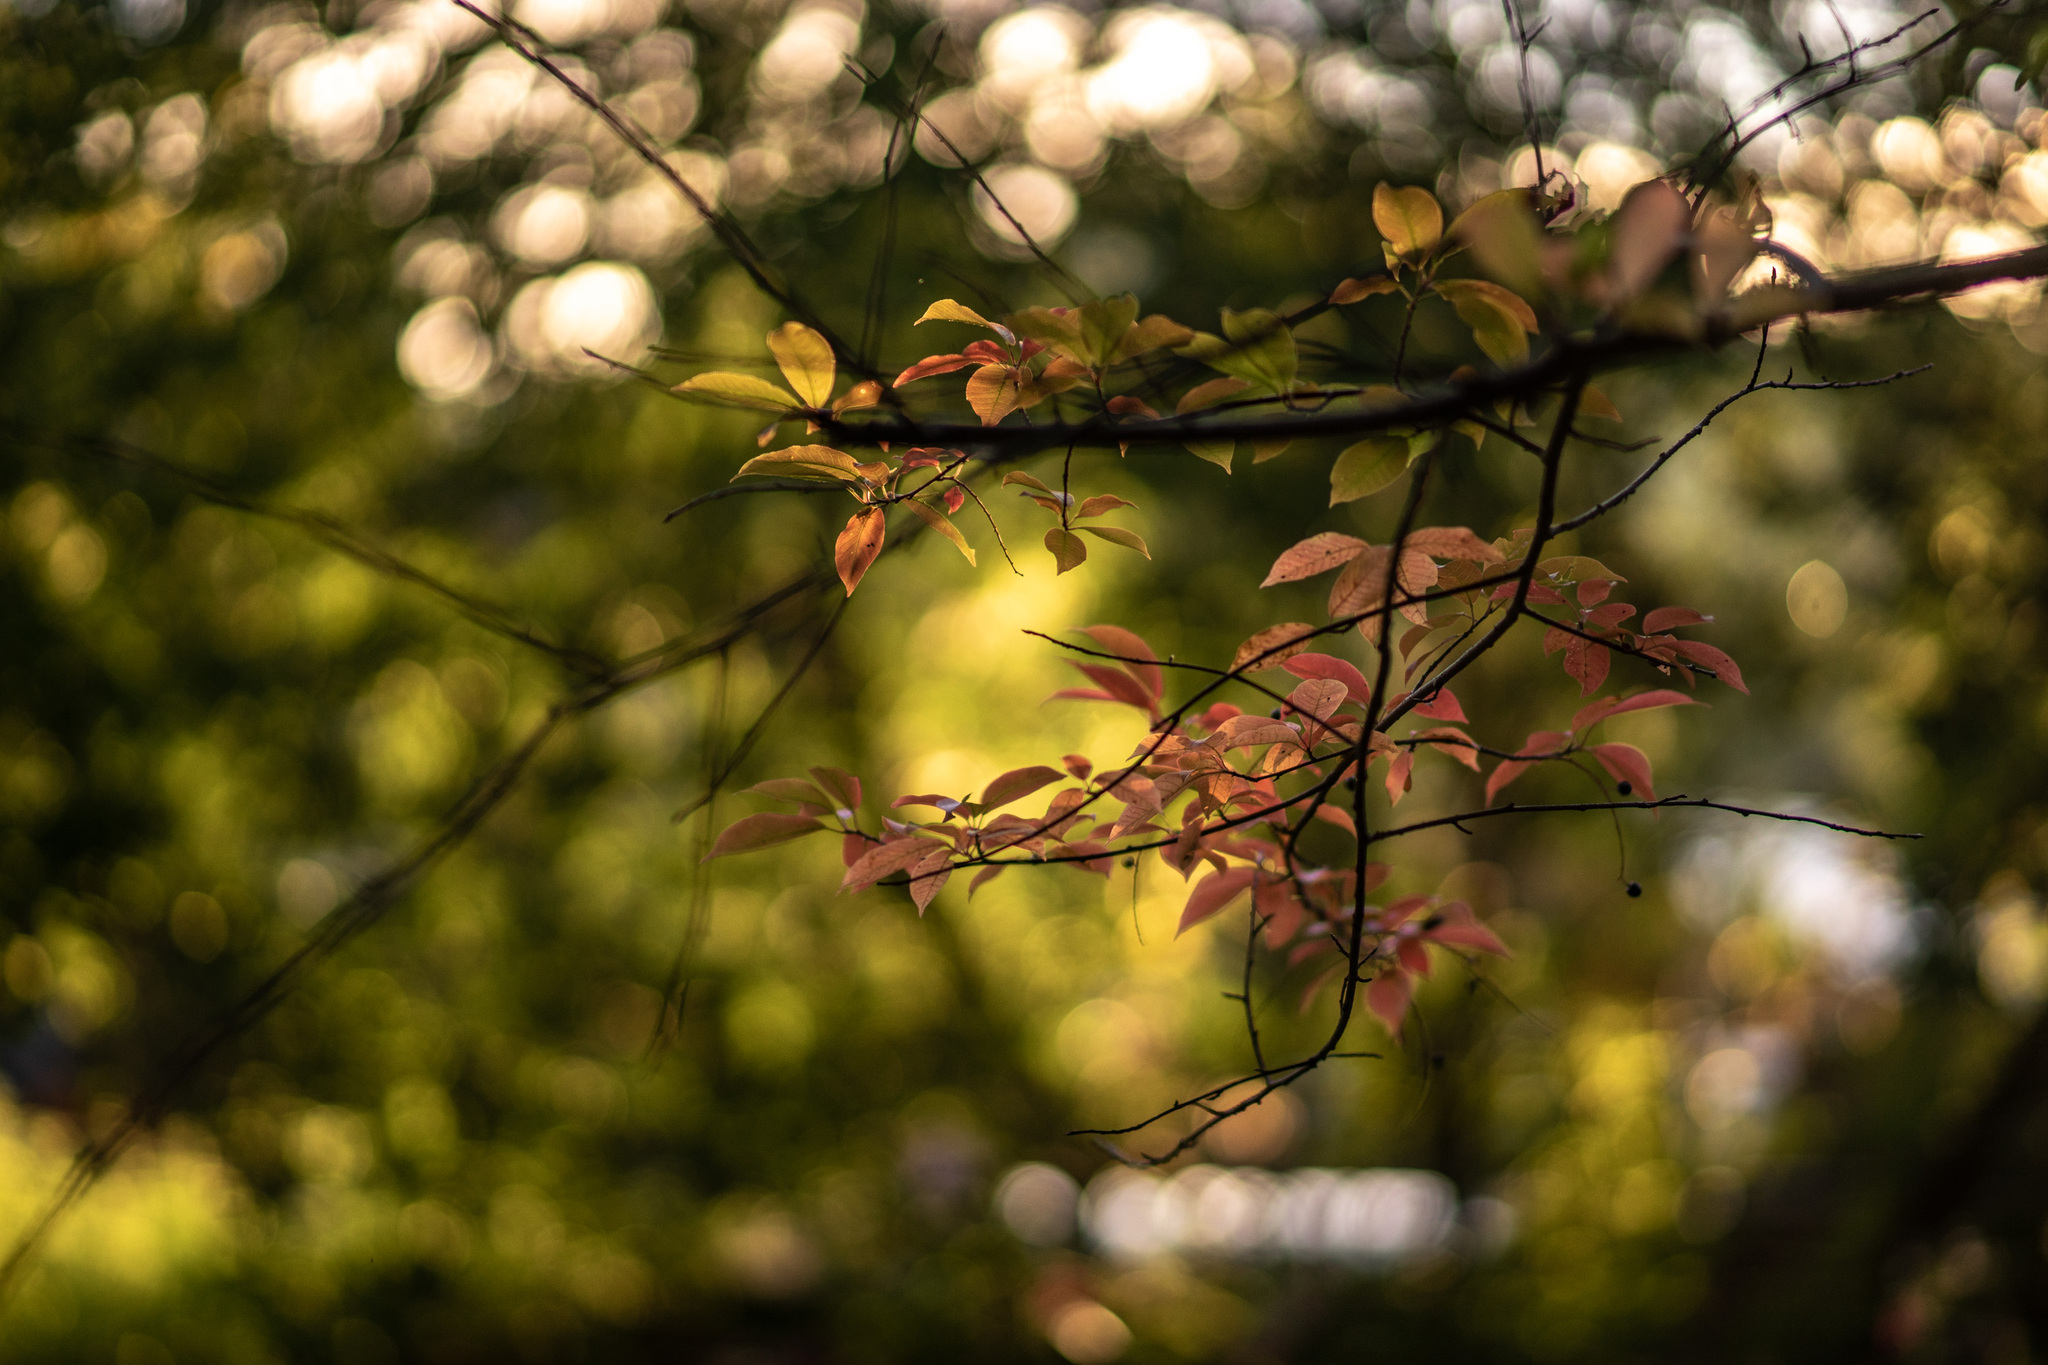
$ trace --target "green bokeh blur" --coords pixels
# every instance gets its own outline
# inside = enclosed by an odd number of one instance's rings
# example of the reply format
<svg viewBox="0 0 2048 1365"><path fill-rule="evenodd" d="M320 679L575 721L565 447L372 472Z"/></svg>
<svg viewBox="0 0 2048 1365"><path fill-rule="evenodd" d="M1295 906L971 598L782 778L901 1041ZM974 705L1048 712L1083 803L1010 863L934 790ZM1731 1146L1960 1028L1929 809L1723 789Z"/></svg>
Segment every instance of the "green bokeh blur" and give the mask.
<svg viewBox="0 0 2048 1365"><path fill-rule="evenodd" d="M1070 1129L1124 1124L1246 1067L1232 920L1173 937L1185 888L1159 863L950 886L922 919L899 891L837 898L838 850L820 839L703 867L706 830L766 805L739 787L830 763L866 779L871 819L900 791L968 791L1004 769L1076 752L1119 763L1143 730L1127 711L1041 700L1072 677L1037 631L1115 620L1179 657L1223 661L1253 628L1319 612L1316 588L1257 590L1273 555L1314 529L1387 534L1393 494L1324 511L1330 443L1228 474L1177 449L1087 455L1076 479L1131 499L1150 560L1108 547L1055 578L1030 504L989 495L1018 571L971 519L978 569L927 536L883 558L712 806L684 819L838 607L838 585L792 593L731 644L562 725L476 831L180 1086L171 1108L58 1223L0 1316L0 1359L30 1361L1129 1361L1807 1359L1820 1354L2019 1362L2048 1351L2043 1000L2048 993L2048 690L2044 690L2048 389L2030 297L1927 307L1776 337L1763 366L1846 380L1935 365L1883 389L1759 396L1732 410L1624 512L1577 542L1627 577L1626 600L1703 609L1750 686L1611 725L1656 760L1659 786L1925 833L1888 848L1708 814L1503 820L1411 839L1393 860L1396 891L1457 887L1515 954L1481 978L1445 960L1403 1041L1360 1024L1361 1049L1219 1133L1172 1175L1188 1206L1217 1171L1436 1171L1459 1201L1442 1235L1383 1261L1245 1256L1194 1229L1135 1250L1107 1231L1116 1164ZM663 520L753 454L758 423L598 371L546 321L577 255L627 259L658 305L657 375L758 360L783 311L669 205L626 198L651 183L544 85L519 95L464 161L460 22L403 99L295 126L289 71L334 34L392 32L394 7L194 11L171 5L0 12L0 1236L29 1227L77 1152L358 887L415 846L582 681L575 670L334 544L366 545L603 661L722 635L747 604L826 565L842 504L788 493L724 500ZM940 156L912 156L887 191L853 168L880 127L838 57L967 90L984 13L881 12L704 4L666 16L616 4L627 39L535 7L644 124L679 123L780 276L851 336L880 288L883 369L962 342L909 324L937 296L996 310L1059 299ZM1135 131L1069 166L1081 215L1050 234L1066 267L1200 327L1221 308L1299 303L1379 264L1367 203L1383 176L1458 188L1501 173L1519 122L1456 84L1455 6L1432 41L1397 6L1329 7L1322 36L1257 34L1224 119ZM1989 30L1785 152L1775 188L1824 208L1837 260L1861 264L1902 211L1931 256L1938 215L2025 235L2035 120L1953 106L2026 31ZM1627 440L1674 437L1749 375L1750 353L1642 365L1603 379ZM1447 455L1425 515L1491 536L1528 523L1535 468L1498 441ZM1503 746L1570 713L1576 690L1530 640L1459 688L1482 733ZM1326 118L1332 44L1347 37L1438 103L1426 130L1369 135ZM525 183L606 190L611 216L559 255L507 197ZM1395 307L1381 298L1303 332L1355 366L1383 365ZM1273 1050L1309 1044L1328 1013L1297 1011L1303 980L1270 963L1254 983ZM1893 164L1944 107L1934 158L1994 145L1981 166L1918 185ZM1404 814L1471 805L1478 783L1449 762L1422 765ZM1588 447L1566 483L1574 507L1623 481L1644 456ZM1651 108L1662 60L1614 57L1612 89ZM1640 137L1661 159L1701 127L1660 104ZM1464 357L1447 318L1422 320L1418 352L1447 365ZM1584 799L1583 777L1528 776L1526 799ZM784 150L842 138L838 180ZM1087 1235L1061 1223L1074 1185L1090 1188ZM1562 138L1590 181L1608 141ZM1038 162L1060 164L1056 119L1031 133ZM1803 147L1833 148L1833 200ZM846 53L802 47L854 24Z"/></svg>

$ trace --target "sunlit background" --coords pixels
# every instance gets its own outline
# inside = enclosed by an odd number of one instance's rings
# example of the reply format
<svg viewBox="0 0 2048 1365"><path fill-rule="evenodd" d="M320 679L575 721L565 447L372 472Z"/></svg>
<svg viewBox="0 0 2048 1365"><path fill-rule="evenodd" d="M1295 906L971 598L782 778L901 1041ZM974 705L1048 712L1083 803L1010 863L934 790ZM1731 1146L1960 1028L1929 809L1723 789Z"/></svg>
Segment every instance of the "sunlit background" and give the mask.
<svg viewBox="0 0 2048 1365"><path fill-rule="evenodd" d="M58 1227L0 1321L0 1359L187 1361L683 1358L714 1360L1285 1360L1365 1352L1544 1361L1697 1352L1765 1359L1843 1340L1913 1358L2018 1361L2040 1354L2045 1189L2011 1144L2040 1115L1992 1105L2048 994L2042 594L2048 319L2034 285L1997 285L1900 317L1821 320L1776 338L1765 364L1847 379L1937 363L1886 391L1751 399L1583 548L1629 576L1628 600L1707 610L1755 694L1611 723L1655 759L1661 788L1928 833L1905 847L1705 815L1432 832L1401 852L1395 888L1467 897L1514 952L1482 978L1445 959L1403 1041L1363 1025L1362 1049L1232 1122L1167 1170L1134 1172L1067 1130L1119 1126L1244 1071L1240 919L1173 936L1187 888L1160 864L950 887L923 920L894 892L835 899L836 850L802 844L697 872L702 825L759 807L728 792L708 816L675 820L810 644L829 604L789 609L725 655L626 695L556 738L480 834L188 1086L178 1107ZM613 659L697 636L760 591L825 560L836 518L823 499L770 495L661 518L753 453L755 423L625 382L599 356L674 380L701 364L754 365L783 313L745 278L691 205L560 85L447 0L207 7L143 0L84 9L0 6L0 297L5 655L0 666L0 1234L28 1226L82 1141L109 1128L172 1050L434 821L574 684L565 671L306 532L43 438L108 436L252 497L321 513L560 639ZM1894 5L1528 5L1528 62L1495 0L1117 7L530 0L511 11L851 338L871 337L885 372L946 346L907 325L937 296L1000 309L1061 299L1022 234L1087 283L1208 326L1217 307L1306 301L1380 259L1365 204L1381 179L1428 184L1452 207L1537 175L1523 85L1551 168L1595 211L1706 144L1729 109L1767 119L1788 73L1914 18ZM1042 700L1071 677L1026 631L1120 620L1182 657L1222 658L1277 610L1251 586L1305 526L1385 532L1390 508L1320 513L1327 451L1306 447L1230 481L1180 450L1091 459L1089 489L1123 494L1158 560L1006 567L984 524L980 570L929 544L886 558L733 785L839 763L879 793L958 790L1070 751L1118 762L1143 731L1131 711ZM1994 254L2037 242L2048 223L2048 124L2011 23L1778 126L1741 152L1787 249L1822 271ZM1738 356L1617 376L1624 437L1674 436L1750 372ZM1494 446L1450 471L1436 507L1490 535L1527 523L1535 483ZM1462 695L1501 744L1555 717L1572 690L1529 650ZM1328 1020L1277 967L1254 984L1272 1048L1299 1045ZM1377 302L1303 337L1356 367L1388 363ZM1425 766L1403 813L1472 804L1477 784ZM651 1049L679 953L694 979L675 1041ZM1590 499L1636 465L1598 451L1567 490ZM1011 547L1036 542L1028 507L992 499ZM1417 347L1453 358L1459 338L1424 319Z"/></svg>

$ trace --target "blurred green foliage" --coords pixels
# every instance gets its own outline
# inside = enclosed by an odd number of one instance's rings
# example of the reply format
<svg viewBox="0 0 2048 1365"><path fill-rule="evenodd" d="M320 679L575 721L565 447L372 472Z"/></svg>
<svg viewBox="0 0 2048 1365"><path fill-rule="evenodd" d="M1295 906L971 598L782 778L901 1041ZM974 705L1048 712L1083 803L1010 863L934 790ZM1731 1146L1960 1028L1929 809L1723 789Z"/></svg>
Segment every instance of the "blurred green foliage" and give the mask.
<svg viewBox="0 0 2048 1365"><path fill-rule="evenodd" d="M807 845L701 870L702 829L753 806L732 795L677 823L821 631L839 590L796 592L734 645L567 724L473 836L181 1089L174 1107L59 1224L0 1320L0 1358L29 1361L792 1360L1162 1360L1796 1358L1880 1350L1924 1360L2023 1360L2045 1349L2040 1002L2048 985L2048 700L2042 627L2048 373L2004 332L1932 308L1778 340L1764 363L1861 378L1933 359L1936 371L1883 390L1750 399L1617 521L1580 544L1629 575L1635 599L1712 612L1754 695L1615 723L1673 791L1754 793L1926 833L1896 859L1751 840L1720 817L1672 813L1617 834L1597 821L1504 822L1414 840L1395 874L1412 891L1454 879L1516 952L1484 982L1441 972L1406 1045L1317 1074L1280 1118L1224 1131L1204 1159L1243 1167L1422 1167L1450 1177L1471 1216L1450 1241L1388 1273L1027 1244L991 1208L997 1177L1029 1159L1089 1181L1107 1162L1068 1129L1125 1122L1243 1065L1231 927L1170 938L1182 894L1157 865L951 888L921 921L895 893L835 899L832 852ZM78 1149L356 886L420 839L582 679L273 511L315 512L559 643L610 660L717 634L745 603L826 563L836 515L798 495L733 499L662 521L753 452L753 422L628 384L533 375L484 401L428 402L392 363L409 311L388 278L402 225L375 220L372 165L302 166L266 130L263 97L208 13L156 47L122 36L104 9L0 16L0 1067L0 1233L27 1227ZM892 791L957 788L1070 750L1121 759L1132 723L1038 700L1064 681L1052 652L1019 633L1116 619L1184 657L1223 658L1274 609L1251 585L1324 497L1327 451L1226 474L1177 450L1097 460L1089 477L1133 500L1154 556L1062 576L921 542L885 558L738 772L740 782L835 762ZM1185 319L1317 293L1379 257L1365 207L1380 164L1311 142L1247 203L1221 209L1131 152L1086 200L1083 238L1154 262L1146 304ZM857 333L874 259L890 244L880 355L922 355L908 322L930 297L1054 302L1042 277L991 252L959 177L913 159L890 195L856 188L763 209L750 226L821 313ZM182 193L84 174L77 129L190 90L209 112L205 168ZM754 357L778 310L704 248L649 270L678 353ZM1673 435L1748 373L1734 355L1635 369L1608 385L1634 436ZM1536 484L1497 444L1449 456L1428 515L1494 532L1524 523ZM1508 740L1553 718L1572 690L1530 647L1461 691ZM707 126L740 103L753 27L699 25ZM1795 626L1787 585L1815 559L1837 576L1847 606L1825 639ZM480 221L522 171L488 159L438 189L437 213ZM1788 919L1783 881L1819 866L1847 919ZM1592 499L1636 466L1613 452L1581 465L1570 495ZM232 266L284 239L273 283L244 299ZM1368 499L1313 523L1385 534L1394 512ZM1275 977L1268 1046L1310 1035ZM1080 1302L1105 1304L1130 1331L1058 1329ZM677 965L690 983L672 1041L656 1042ZM1455 779L1425 767L1413 802L1450 801ZM1320 340L1362 354L1375 343L1332 318Z"/></svg>

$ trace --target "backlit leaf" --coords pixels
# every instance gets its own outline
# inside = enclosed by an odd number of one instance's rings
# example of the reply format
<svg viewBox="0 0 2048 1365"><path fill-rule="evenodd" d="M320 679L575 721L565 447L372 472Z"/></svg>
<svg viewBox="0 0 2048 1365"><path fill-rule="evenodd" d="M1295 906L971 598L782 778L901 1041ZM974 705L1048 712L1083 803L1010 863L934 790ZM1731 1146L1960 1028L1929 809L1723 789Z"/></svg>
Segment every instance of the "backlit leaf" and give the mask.
<svg viewBox="0 0 2048 1365"><path fill-rule="evenodd" d="M1345 660L1320 653L1302 653L1289 658L1282 665L1288 672L1299 678L1328 680L1343 684L1345 699L1360 706L1369 704L1372 691L1370 683L1356 666Z"/></svg>
<svg viewBox="0 0 2048 1365"><path fill-rule="evenodd" d="M1405 549L1412 549L1439 559L1466 559L1485 564L1501 564L1505 558L1496 546L1480 538L1467 527L1429 527L1412 530L1402 543Z"/></svg>
<svg viewBox="0 0 2048 1365"><path fill-rule="evenodd" d="M893 387L899 387L923 378L952 372L985 362L975 357L955 353L930 356L913 364L900 373L893 382Z"/></svg>
<svg viewBox="0 0 2048 1365"><path fill-rule="evenodd" d="M988 364L977 370L968 380L965 393L970 406L986 427L994 425L1019 407L1021 401L1016 368L1006 364Z"/></svg>
<svg viewBox="0 0 2048 1365"><path fill-rule="evenodd" d="M1667 181L1653 179L1630 190L1610 221L1610 245L1606 272L1612 293L1611 303L1622 303L1642 294L1684 246L1692 214L1685 197Z"/></svg>
<svg viewBox="0 0 2048 1365"><path fill-rule="evenodd" d="M1227 376L1207 381L1192 388L1181 398L1176 406L1176 415L1208 408L1251 387L1249 381L1234 377Z"/></svg>
<svg viewBox="0 0 2048 1365"><path fill-rule="evenodd" d="M976 553L960 531L946 515L915 498L907 498L903 504L933 529L953 543L971 566L976 565Z"/></svg>
<svg viewBox="0 0 2048 1365"><path fill-rule="evenodd" d="M1411 460L1410 447L1406 440L1376 435L1355 443L1340 454L1330 470L1331 506L1358 499L1379 491L1395 481L1407 468Z"/></svg>
<svg viewBox="0 0 2048 1365"><path fill-rule="evenodd" d="M848 595L855 590L867 570L881 551L886 529L886 518L879 508L867 507L855 513L838 537L835 546L835 567Z"/></svg>
<svg viewBox="0 0 2048 1365"><path fill-rule="evenodd" d="M849 818L861 807L863 790L861 780L850 772L827 766L816 766L808 769L812 778L828 797L833 808Z"/></svg>
<svg viewBox="0 0 2048 1365"><path fill-rule="evenodd" d="M918 320L918 324L930 321L949 321L965 323L986 328L1014 343L1015 336L1008 328L990 321L975 311L950 299L943 299L932 304Z"/></svg>
<svg viewBox="0 0 2048 1365"><path fill-rule="evenodd" d="M1475 343L1491 359L1503 366L1519 363L1529 354L1528 334L1513 313L1492 297L1469 290L1445 291L1458 316L1471 329ZM1460 281L1461 285L1482 283L1475 281Z"/></svg>
<svg viewBox="0 0 2048 1365"><path fill-rule="evenodd" d="M1400 1036L1401 1026L1412 997L1412 985L1408 974L1390 964L1382 967L1380 973L1366 987L1365 998L1368 1009L1397 1041Z"/></svg>
<svg viewBox="0 0 2048 1365"><path fill-rule="evenodd" d="M1076 568L1086 560L1087 554L1086 544L1076 534L1063 528L1054 527L1045 532L1044 545L1053 555L1057 564L1056 574L1062 574Z"/></svg>
<svg viewBox="0 0 2048 1365"><path fill-rule="evenodd" d="M1089 497L1082 502L1076 512L1078 518L1090 518L1102 515L1122 507L1134 507L1138 505L1114 495L1104 494Z"/></svg>
<svg viewBox="0 0 2048 1365"><path fill-rule="evenodd" d="M1392 252L1403 257L1416 258L1426 255L1437 247L1443 236L1443 219L1441 207L1429 191L1420 187L1395 187L1383 182L1375 188L1372 209L1374 222Z"/></svg>
<svg viewBox="0 0 2048 1365"><path fill-rule="evenodd" d="M1151 557L1145 541L1136 533L1123 528L1102 526L1082 526L1077 528L1079 531L1136 551L1148 559Z"/></svg>
<svg viewBox="0 0 2048 1365"><path fill-rule="evenodd" d="M1623 418L1619 410L1609 398L1596 386L1589 384L1582 389L1578 411L1583 415L1613 422L1621 422Z"/></svg>
<svg viewBox="0 0 2048 1365"><path fill-rule="evenodd" d="M1174 347L1186 345L1194 336L1193 330L1163 315L1154 314L1141 319L1127 330L1109 357L1112 364L1161 347Z"/></svg>
<svg viewBox="0 0 2048 1365"><path fill-rule="evenodd" d="M804 406L795 396L767 381L754 376L727 372L710 372L693 376L675 387L677 392L747 408L780 413L795 411Z"/></svg>
<svg viewBox="0 0 2048 1365"><path fill-rule="evenodd" d="M1566 644L1564 666L1567 674L1580 683L1583 695L1590 695L1604 683L1611 665L1611 651L1605 646L1575 636Z"/></svg>
<svg viewBox="0 0 2048 1365"><path fill-rule="evenodd" d="M1259 669L1280 667L1291 657L1305 650L1317 629L1310 624L1291 622L1268 627L1254 634L1238 648L1231 664L1231 671L1235 672L1250 665Z"/></svg>
<svg viewBox="0 0 2048 1365"><path fill-rule="evenodd" d="M1250 889L1257 875L1257 869L1250 867L1237 867L1214 872L1196 885L1186 903L1176 931L1176 936L1226 909L1238 897Z"/></svg>
<svg viewBox="0 0 2048 1365"><path fill-rule="evenodd" d="M1368 548L1366 542L1355 537L1335 532L1322 532L1297 543L1279 556L1260 586L1266 587L1307 578L1338 568L1354 559Z"/></svg>
<svg viewBox="0 0 2048 1365"><path fill-rule="evenodd" d="M734 479L752 474L838 479L852 483L862 478L862 465L846 453L821 445L801 445L767 453L751 459L734 475Z"/></svg>
<svg viewBox="0 0 2048 1365"><path fill-rule="evenodd" d="M901 872L930 856L934 850L945 851L947 846L926 838L912 836L898 839L873 847L846 870L839 888L842 893L856 894L869 888L885 877Z"/></svg>
<svg viewBox="0 0 2048 1365"><path fill-rule="evenodd" d="M1082 632L1105 651L1117 657L1118 662L1137 679L1147 694L1155 700L1164 694L1164 671L1157 662L1157 654L1142 637L1123 627L1109 624L1100 624L1082 628Z"/></svg>
<svg viewBox="0 0 2048 1365"><path fill-rule="evenodd" d="M768 334L767 345L786 381L805 405L814 408L824 408L830 404L836 376L836 361L830 345L822 335L802 323L791 321Z"/></svg>
<svg viewBox="0 0 2048 1365"><path fill-rule="evenodd" d="M1531 208L1527 189L1508 189L1485 196L1466 209L1451 225L1450 234L1467 246L1486 273L1526 299L1540 296L1546 291L1542 264L1543 230Z"/></svg>

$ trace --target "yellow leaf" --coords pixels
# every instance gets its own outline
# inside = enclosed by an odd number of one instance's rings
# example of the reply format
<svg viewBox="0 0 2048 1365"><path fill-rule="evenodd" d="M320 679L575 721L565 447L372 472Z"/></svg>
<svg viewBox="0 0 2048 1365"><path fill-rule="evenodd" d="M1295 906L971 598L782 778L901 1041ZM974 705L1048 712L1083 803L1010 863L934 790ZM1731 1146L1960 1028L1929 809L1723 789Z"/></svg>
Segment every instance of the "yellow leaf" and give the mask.
<svg viewBox="0 0 2048 1365"><path fill-rule="evenodd" d="M1405 471L1410 461L1410 447L1407 441L1388 437L1371 437L1354 444L1339 455L1331 470L1331 506L1367 496L1388 486Z"/></svg>
<svg viewBox="0 0 2048 1365"><path fill-rule="evenodd" d="M996 332L1008 338L1014 335L1009 329L990 321L972 309L950 299L943 299L933 303L918 320L917 324L932 321L951 321L980 326Z"/></svg>
<svg viewBox="0 0 2048 1365"><path fill-rule="evenodd" d="M981 367L968 379L965 390L967 401L985 426L993 426L1019 407L1022 397L1019 390L1015 368L1005 364L990 364Z"/></svg>
<svg viewBox="0 0 2048 1365"><path fill-rule="evenodd" d="M767 345L788 384L808 407L823 408L830 403L836 375L836 362L830 345L821 334L801 323L791 321L767 335Z"/></svg>
<svg viewBox="0 0 2048 1365"><path fill-rule="evenodd" d="M1059 527L1048 529L1044 538L1045 547L1054 555L1057 567L1056 574L1063 574L1085 562L1087 555L1086 545L1076 534Z"/></svg>
<svg viewBox="0 0 2048 1365"><path fill-rule="evenodd" d="M743 407L779 413L791 412L804 406L793 395L766 381L753 376L727 372L710 372L695 376L676 386L677 392L711 399Z"/></svg>
<svg viewBox="0 0 2048 1365"><path fill-rule="evenodd" d="M758 456L748 461L735 475L734 479L751 474L765 474L817 478L828 478L851 482L862 479L862 466L850 456L841 451L820 445L801 445L787 448Z"/></svg>
<svg viewBox="0 0 2048 1365"><path fill-rule="evenodd" d="M1244 379L1227 376L1207 381L1192 388L1179 400L1175 410L1177 415L1208 408L1250 387L1250 382Z"/></svg>
<svg viewBox="0 0 2048 1365"><path fill-rule="evenodd" d="M976 553L956 526L942 513L915 498L904 500L905 505L935 530L952 542L973 567L976 563Z"/></svg>
<svg viewBox="0 0 2048 1365"><path fill-rule="evenodd" d="M1134 532L1119 527L1083 526L1076 529L1118 545L1135 550L1150 559L1149 549L1143 539Z"/></svg>
<svg viewBox="0 0 2048 1365"><path fill-rule="evenodd" d="M1580 414L1615 422L1623 421L1622 415L1614 403L1596 386L1587 384L1582 391L1579 407Z"/></svg>
<svg viewBox="0 0 2048 1365"><path fill-rule="evenodd" d="M1443 233L1442 211L1434 196L1422 187L1394 187L1383 182L1374 190L1373 220L1392 250L1402 257L1419 258L1434 250L1441 241Z"/></svg>
<svg viewBox="0 0 2048 1365"><path fill-rule="evenodd" d="M1511 189L1487 195L1466 209L1451 225L1451 235L1470 249L1485 272L1527 298L1541 296L1545 289L1542 261L1543 231L1530 207L1527 190Z"/></svg>

